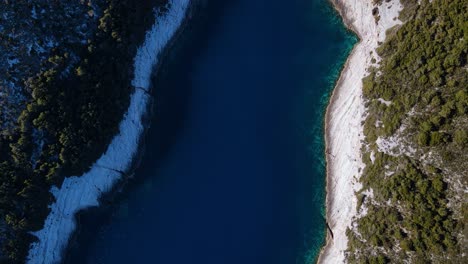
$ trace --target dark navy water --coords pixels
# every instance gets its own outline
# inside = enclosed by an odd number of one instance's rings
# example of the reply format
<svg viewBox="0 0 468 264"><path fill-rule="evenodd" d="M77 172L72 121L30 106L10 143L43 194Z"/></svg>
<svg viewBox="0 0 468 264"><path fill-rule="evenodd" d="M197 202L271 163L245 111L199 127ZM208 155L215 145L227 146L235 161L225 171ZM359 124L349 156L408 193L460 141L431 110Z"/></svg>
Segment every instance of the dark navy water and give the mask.
<svg viewBox="0 0 468 264"><path fill-rule="evenodd" d="M153 121L146 140L146 151L140 167L127 187L107 209L87 214L79 218L82 228L67 257L66 263L109 263L210 264L275 264L306 263L314 260L324 240L325 228L324 214L325 176L323 129L323 117L329 94L348 53L356 40L344 27L327 0L212 0L199 12L168 54L154 83L155 108Z"/></svg>

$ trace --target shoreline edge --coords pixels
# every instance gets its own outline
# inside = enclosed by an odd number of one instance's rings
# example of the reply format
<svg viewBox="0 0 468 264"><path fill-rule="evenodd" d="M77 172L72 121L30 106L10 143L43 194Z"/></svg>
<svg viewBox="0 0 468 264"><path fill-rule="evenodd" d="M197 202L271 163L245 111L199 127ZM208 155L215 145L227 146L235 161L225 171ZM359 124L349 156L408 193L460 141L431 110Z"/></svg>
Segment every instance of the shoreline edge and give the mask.
<svg viewBox="0 0 468 264"><path fill-rule="evenodd" d="M385 40L386 30L402 23L398 19L398 15L402 8L399 0L386 1L379 6L374 6L370 1L362 0L329 0L333 7L339 14L346 28L354 33L359 39L353 48L344 65L331 95L326 109L324 127L326 166L326 241L318 256L317 263L345 263L345 253L348 241L346 233L349 228L353 230L357 227L352 225L352 220L365 212L357 212L357 198L354 192L361 191L362 185L358 182L364 166L361 157L361 150L364 140L363 127L362 123L365 119L366 113L365 103L362 93L362 79L367 75L369 67L377 67L380 60L375 49ZM381 17L378 23L372 14L373 8L378 8Z"/></svg>
<svg viewBox="0 0 468 264"><path fill-rule="evenodd" d="M56 199L54 203L48 206L52 209L45 222L43 229L33 233L40 240L31 244L26 263L31 264L56 263L63 261L66 257L67 250L71 241L80 228L78 220L79 215L87 211L98 210L103 206L102 200L119 191L138 166L142 155L139 150L144 149L145 135L150 125L149 121L153 100L153 96L149 93L152 89L152 77L156 75L164 58L174 41L185 28L192 15L196 0L169 0L170 6L167 12L155 17L155 22L146 32L144 41L139 48L134 58L134 78L132 82L134 90L130 96L130 105L119 126L119 133L113 139L107 149L88 171L79 177L74 176L65 178L64 182L60 188L54 187L51 190ZM96 179L90 178L94 174L98 174ZM82 187L89 193L83 193ZM74 204L69 202L70 197Z"/></svg>

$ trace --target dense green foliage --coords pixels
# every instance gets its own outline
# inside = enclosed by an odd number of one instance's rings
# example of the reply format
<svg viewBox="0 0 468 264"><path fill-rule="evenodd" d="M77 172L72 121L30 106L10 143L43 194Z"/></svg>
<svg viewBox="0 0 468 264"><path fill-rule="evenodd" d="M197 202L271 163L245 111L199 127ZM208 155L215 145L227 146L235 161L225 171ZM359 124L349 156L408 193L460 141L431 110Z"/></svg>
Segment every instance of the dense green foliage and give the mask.
<svg viewBox="0 0 468 264"><path fill-rule="evenodd" d="M371 74L363 80L363 90L370 114L365 121L364 130L368 146L363 150L366 167L361 178L364 190L372 189L375 196L369 199L363 193L358 194L359 207L366 206L369 214L357 220L357 232L348 231L349 243L348 259L352 263L402 263L405 259L415 263L468 263L461 254L467 250L459 234L466 231L467 206L465 193L459 191L458 185L467 186L468 156L468 76L467 72L468 6L464 0L447 0L421 1L420 5L416 1L404 0L405 7L400 17L406 23L389 31L386 42L379 47L378 54L383 58L380 67L372 70ZM400 151L381 153L376 142L378 138L397 140ZM373 152L375 156L372 162L369 155ZM381 103L382 99L392 103L388 104Z"/></svg>
<svg viewBox="0 0 468 264"><path fill-rule="evenodd" d="M60 185L65 175L81 175L101 154L117 131L119 123L129 103L129 96L132 89L131 84L133 60L137 44L142 42L145 30L154 21L152 9L154 2L127 0L107 0L94 37L86 45L73 47L58 47L47 61L43 62L46 69L28 80L26 84L31 93L29 102L19 118L19 126L13 135L0 139L0 213L6 225L0 229L3 247L2 251L7 263L20 263L24 261L30 243L35 238L28 232L41 229L48 212L47 206L53 199L49 191L52 184ZM69 48L75 51L79 58L71 56L66 52ZM164 4L165 0L157 3Z"/></svg>

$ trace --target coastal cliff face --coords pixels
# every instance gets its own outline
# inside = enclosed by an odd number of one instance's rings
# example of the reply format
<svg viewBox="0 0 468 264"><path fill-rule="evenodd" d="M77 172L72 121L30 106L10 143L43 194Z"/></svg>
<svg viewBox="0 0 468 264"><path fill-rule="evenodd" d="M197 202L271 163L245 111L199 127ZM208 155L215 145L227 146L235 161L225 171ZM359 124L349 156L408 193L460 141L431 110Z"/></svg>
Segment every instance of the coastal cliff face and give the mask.
<svg viewBox="0 0 468 264"><path fill-rule="evenodd" d="M327 152L327 218L334 237L329 237L319 259L320 263L463 263L466 259L466 234L467 188L467 113L468 107L466 63L467 52L466 35L462 21L467 21L467 5L461 1L397 1L333 1L348 26L357 33L361 40L354 49L336 87L327 112L326 128Z"/></svg>

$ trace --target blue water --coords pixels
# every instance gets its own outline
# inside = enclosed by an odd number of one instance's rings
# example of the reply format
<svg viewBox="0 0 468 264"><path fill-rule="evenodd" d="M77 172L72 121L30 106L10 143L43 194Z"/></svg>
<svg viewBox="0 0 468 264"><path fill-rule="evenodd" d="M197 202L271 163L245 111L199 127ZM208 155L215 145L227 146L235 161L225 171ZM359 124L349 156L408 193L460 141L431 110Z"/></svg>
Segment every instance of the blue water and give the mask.
<svg viewBox="0 0 468 264"><path fill-rule="evenodd" d="M209 2L192 22L166 58L162 68L154 82L155 107L153 123L147 136L145 157L129 185L106 210L86 214L80 218L82 229L67 257L67 263L251 264L271 264L308 263L314 260L324 240L325 228L324 215L325 179L323 131L323 118L330 91L349 52L356 40L345 28L326 0L225 0Z"/></svg>

